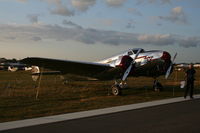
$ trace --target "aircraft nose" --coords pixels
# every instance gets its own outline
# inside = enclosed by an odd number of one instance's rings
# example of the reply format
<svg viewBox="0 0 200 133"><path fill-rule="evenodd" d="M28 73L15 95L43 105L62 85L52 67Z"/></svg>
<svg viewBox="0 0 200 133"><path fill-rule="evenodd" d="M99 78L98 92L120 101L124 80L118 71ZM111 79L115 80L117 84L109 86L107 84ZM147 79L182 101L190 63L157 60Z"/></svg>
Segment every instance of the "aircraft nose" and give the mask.
<svg viewBox="0 0 200 133"><path fill-rule="evenodd" d="M161 58L166 61L170 61L171 60L171 56L168 52L164 51L162 57Z"/></svg>

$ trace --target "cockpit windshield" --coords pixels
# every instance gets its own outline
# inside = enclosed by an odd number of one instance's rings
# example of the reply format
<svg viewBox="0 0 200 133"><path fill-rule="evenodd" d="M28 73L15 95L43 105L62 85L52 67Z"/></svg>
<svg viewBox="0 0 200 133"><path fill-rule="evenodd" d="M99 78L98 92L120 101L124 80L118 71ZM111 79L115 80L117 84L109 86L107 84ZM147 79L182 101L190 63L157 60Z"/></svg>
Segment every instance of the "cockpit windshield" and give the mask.
<svg viewBox="0 0 200 133"><path fill-rule="evenodd" d="M137 53L139 49L130 49L127 53L128 55L132 55ZM140 53L143 53L144 51L144 49L141 49Z"/></svg>
<svg viewBox="0 0 200 133"><path fill-rule="evenodd" d="M132 49L132 53L136 54L137 53L139 49ZM144 49L141 49L140 53L143 53L144 51Z"/></svg>

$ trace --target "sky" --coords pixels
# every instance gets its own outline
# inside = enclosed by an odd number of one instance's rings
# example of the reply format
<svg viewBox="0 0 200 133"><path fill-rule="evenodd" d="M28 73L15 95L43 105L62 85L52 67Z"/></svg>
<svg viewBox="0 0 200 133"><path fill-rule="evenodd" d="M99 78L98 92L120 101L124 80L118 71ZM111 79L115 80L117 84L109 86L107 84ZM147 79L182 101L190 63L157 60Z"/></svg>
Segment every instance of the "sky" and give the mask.
<svg viewBox="0 0 200 133"><path fill-rule="evenodd" d="M176 61L177 63L184 62L193 63L200 62L200 28L199 24L200 20L200 0L0 0L0 57L22 59L26 57L44 57L62 59L85 61L97 61L109 57L126 50L133 48L142 48L146 50L164 50L169 52L173 56L177 51L178 55Z"/></svg>

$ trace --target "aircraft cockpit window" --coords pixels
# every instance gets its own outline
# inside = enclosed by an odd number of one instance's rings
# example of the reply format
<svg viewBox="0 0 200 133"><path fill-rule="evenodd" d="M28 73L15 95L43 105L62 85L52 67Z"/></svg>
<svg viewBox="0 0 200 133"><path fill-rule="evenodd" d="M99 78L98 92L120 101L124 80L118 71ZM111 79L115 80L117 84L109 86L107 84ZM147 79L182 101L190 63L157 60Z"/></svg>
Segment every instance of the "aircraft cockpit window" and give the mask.
<svg viewBox="0 0 200 133"><path fill-rule="evenodd" d="M128 55L133 55L133 52L132 51L128 51Z"/></svg>
<svg viewBox="0 0 200 133"><path fill-rule="evenodd" d="M139 50L132 50L135 55L138 51ZM144 50L143 48L140 52L140 53L144 52Z"/></svg>

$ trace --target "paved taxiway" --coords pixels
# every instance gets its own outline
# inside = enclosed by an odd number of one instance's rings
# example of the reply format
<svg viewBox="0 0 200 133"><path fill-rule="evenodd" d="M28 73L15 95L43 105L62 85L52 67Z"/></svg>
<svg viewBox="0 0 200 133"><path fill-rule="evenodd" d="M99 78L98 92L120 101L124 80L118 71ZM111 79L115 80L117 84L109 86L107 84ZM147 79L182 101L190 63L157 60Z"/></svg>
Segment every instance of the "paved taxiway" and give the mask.
<svg viewBox="0 0 200 133"><path fill-rule="evenodd" d="M160 132L167 133L200 133L200 99L195 99L193 100L186 100L181 102L168 104L139 109L126 111L115 113L78 119L59 122L39 125L35 126L26 127L1 131L3 133L30 133L43 132L53 133L57 132L62 133L81 133L85 132L90 133L88 132L95 133L106 133L104 132L113 133L111 132L118 133L162 133Z"/></svg>

